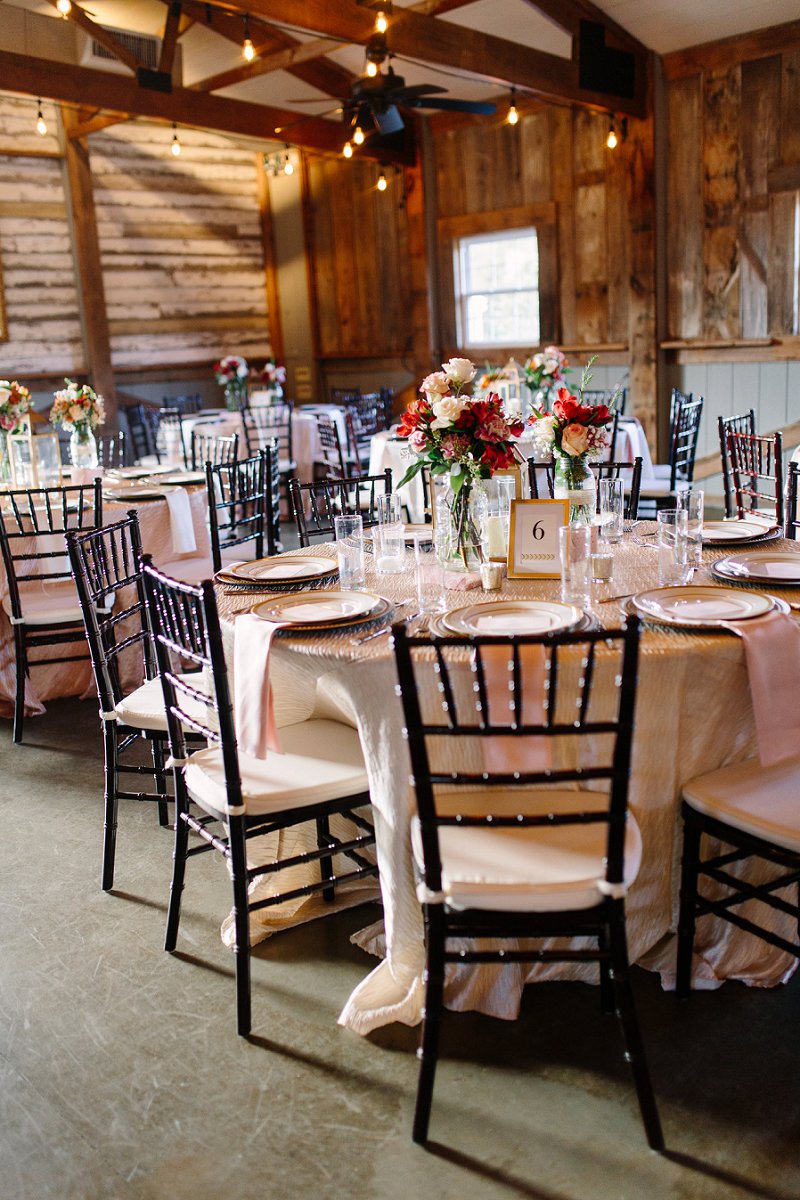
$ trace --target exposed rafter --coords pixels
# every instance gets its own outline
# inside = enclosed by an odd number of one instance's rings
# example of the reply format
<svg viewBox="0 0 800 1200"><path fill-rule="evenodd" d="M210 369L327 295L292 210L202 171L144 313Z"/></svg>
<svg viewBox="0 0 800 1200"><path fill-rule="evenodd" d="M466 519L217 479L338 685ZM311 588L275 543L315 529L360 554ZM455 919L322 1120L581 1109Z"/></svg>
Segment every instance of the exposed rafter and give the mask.
<svg viewBox="0 0 800 1200"><path fill-rule="evenodd" d="M579 62L574 57L570 60L406 8L394 7L388 37L390 50L399 56L472 73L505 85L513 84L547 100L577 103L591 107L639 116L645 116L647 101L647 55L637 52L635 59L636 82L634 99L630 100L579 87ZM223 0L215 0L219 6L229 12L243 12L321 35L341 38L364 46L374 31L374 13L353 0L301 0L250 0L236 4Z"/></svg>
<svg viewBox="0 0 800 1200"><path fill-rule="evenodd" d="M180 0L173 0L169 7L166 17L162 38L161 52L158 64L158 71L170 75L172 72L178 39L192 21L183 14Z"/></svg>
<svg viewBox="0 0 800 1200"><path fill-rule="evenodd" d="M104 117L117 116L121 121L135 115L168 124L174 122L185 126L237 134L264 140L276 140L275 128L284 128L279 138L309 151L340 155L344 133L337 123L317 118L300 120L294 111L211 95L175 86L170 93L153 91L125 76L0 50L0 69L5 89L25 94L45 97L68 104L95 107L103 110ZM360 157L386 162L409 163L415 161L411 132L405 149L372 148L369 141L358 150Z"/></svg>
<svg viewBox="0 0 800 1200"><path fill-rule="evenodd" d="M293 47L261 55L252 62L217 74L190 85L192 89L211 92L278 70L290 70L294 66L318 59L329 51L340 48L343 43L327 38L323 38L303 43L299 42Z"/></svg>
<svg viewBox="0 0 800 1200"><path fill-rule="evenodd" d="M108 50L121 62L135 74L142 65L136 57L124 46L117 39L114 35L92 20L77 3L73 3L68 19L87 31L91 36ZM57 9L57 0L48 0L52 7Z"/></svg>

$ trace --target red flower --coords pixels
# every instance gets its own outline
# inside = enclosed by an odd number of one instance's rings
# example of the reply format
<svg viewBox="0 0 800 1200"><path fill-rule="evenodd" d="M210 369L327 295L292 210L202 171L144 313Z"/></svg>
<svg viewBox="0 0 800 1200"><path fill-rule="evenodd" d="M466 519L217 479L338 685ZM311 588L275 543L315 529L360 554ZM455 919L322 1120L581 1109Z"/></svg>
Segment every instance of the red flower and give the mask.
<svg viewBox="0 0 800 1200"><path fill-rule="evenodd" d="M567 388L560 388L557 399L553 405L553 415L558 419L567 423L575 423L585 425L606 425L612 418L611 412L606 405L581 405L577 398L572 396Z"/></svg>
<svg viewBox="0 0 800 1200"><path fill-rule="evenodd" d="M480 460L482 465L489 468L492 471L500 470L512 466L515 460L513 451L508 447L500 446L493 444L484 445L484 450Z"/></svg>

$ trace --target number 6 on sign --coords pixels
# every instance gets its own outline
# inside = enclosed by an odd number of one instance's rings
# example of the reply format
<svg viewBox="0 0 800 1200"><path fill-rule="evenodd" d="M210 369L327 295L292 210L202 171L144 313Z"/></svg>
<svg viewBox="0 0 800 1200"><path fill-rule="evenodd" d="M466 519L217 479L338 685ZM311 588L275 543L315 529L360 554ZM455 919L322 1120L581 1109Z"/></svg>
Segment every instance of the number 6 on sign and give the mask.
<svg viewBox="0 0 800 1200"><path fill-rule="evenodd" d="M569 509L568 500L513 500L511 504L508 559L508 578L560 578L560 568L558 530L568 523Z"/></svg>

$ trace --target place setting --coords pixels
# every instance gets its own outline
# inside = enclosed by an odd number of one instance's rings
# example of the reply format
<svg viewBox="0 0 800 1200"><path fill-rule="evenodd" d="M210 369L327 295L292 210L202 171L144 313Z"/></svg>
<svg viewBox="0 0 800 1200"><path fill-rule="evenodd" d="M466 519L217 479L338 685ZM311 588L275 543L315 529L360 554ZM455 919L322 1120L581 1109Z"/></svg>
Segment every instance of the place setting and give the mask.
<svg viewBox="0 0 800 1200"><path fill-rule="evenodd" d="M262 558L257 560L233 563L223 566L214 577L215 582L224 586L227 592L253 592L328 586L338 574L338 565L336 560L323 555L299 555L289 554Z"/></svg>
<svg viewBox="0 0 800 1200"><path fill-rule="evenodd" d="M780 598L764 593L748 593L726 587L682 584L645 590L622 599L620 606L625 615L635 614L651 625L691 631L730 631L731 624L750 621L774 612L790 614L791 606Z"/></svg>

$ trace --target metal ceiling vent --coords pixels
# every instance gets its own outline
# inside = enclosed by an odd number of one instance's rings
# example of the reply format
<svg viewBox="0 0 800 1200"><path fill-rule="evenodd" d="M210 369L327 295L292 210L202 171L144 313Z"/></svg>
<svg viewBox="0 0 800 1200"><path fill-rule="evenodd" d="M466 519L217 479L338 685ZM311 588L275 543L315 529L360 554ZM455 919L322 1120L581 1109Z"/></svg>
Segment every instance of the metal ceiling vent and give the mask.
<svg viewBox="0 0 800 1200"><path fill-rule="evenodd" d="M108 32L138 60L142 66L151 70L157 70L162 40L158 37L104 26ZM87 35L81 52L80 65L102 70L129 74L128 68L107 48L91 36Z"/></svg>

